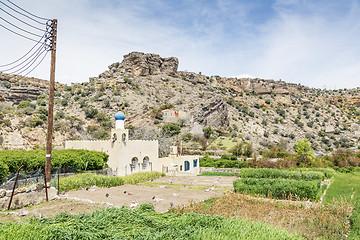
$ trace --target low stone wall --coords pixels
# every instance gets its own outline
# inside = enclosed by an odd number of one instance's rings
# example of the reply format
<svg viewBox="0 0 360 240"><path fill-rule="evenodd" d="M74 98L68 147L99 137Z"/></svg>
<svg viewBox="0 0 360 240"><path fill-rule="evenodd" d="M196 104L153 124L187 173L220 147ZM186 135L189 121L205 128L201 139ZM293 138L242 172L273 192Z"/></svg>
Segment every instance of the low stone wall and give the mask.
<svg viewBox="0 0 360 240"><path fill-rule="evenodd" d="M203 172L221 172L234 173L238 173L240 169L234 168L223 168L207 167L200 167L200 175Z"/></svg>
<svg viewBox="0 0 360 240"><path fill-rule="evenodd" d="M15 189L14 194L12 201L11 206L12 209L16 208L20 208L30 204L38 204L38 203L46 201L46 192L44 186L45 185L41 183L37 183L29 187L24 187ZM0 209L7 209L11 197L12 191L13 190L0 189ZM50 200L54 198L57 194L57 190L53 187L49 187L51 188L48 188L48 199Z"/></svg>

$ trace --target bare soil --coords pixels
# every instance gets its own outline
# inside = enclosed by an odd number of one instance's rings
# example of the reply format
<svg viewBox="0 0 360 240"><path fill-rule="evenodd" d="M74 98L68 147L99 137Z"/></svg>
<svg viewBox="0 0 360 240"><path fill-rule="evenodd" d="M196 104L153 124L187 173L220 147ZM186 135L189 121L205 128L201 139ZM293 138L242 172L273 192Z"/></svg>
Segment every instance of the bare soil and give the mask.
<svg viewBox="0 0 360 240"><path fill-rule="evenodd" d="M187 176L185 177L164 177L136 185L125 185L117 187L107 188L99 188L95 186L88 189L84 189L76 191L71 191L59 196L57 199L39 204L26 207L18 210L6 211L0 211L0 222L5 222L22 221L27 218L32 217L52 217L61 212L66 212L70 214L91 213L96 210L110 206L117 207L133 207L145 203L152 203L158 212L165 212L172 207L182 206L186 206L192 203L199 202L211 197L223 195L226 192L233 191L233 187L232 183L237 177L198 176L191 177ZM25 216L20 215L25 212Z"/></svg>

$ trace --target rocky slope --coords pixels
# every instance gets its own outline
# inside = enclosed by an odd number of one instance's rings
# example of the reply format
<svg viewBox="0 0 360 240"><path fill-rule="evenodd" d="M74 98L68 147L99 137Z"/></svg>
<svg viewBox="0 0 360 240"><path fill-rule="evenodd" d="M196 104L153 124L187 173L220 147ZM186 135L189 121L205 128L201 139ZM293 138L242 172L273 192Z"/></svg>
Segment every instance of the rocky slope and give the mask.
<svg viewBox="0 0 360 240"><path fill-rule="evenodd" d="M125 125L132 130L134 138L157 138L164 147L182 139L185 148L196 150L219 151L225 146L210 144L215 138L229 138L233 141L245 140L252 143L254 148L260 151L268 148L273 144L280 144L291 151L297 138L308 138L318 154L324 154L339 147L355 149L360 146L360 89L326 90L312 89L305 86L278 81L259 79L243 79L209 76L188 72L178 71L178 58L163 58L156 54L148 54L133 52L126 55L121 63L112 63L106 71L84 83L67 86L58 84L55 102L54 144L60 147L64 139L82 139L107 138L109 130L114 125L113 116L118 110L124 111L127 117ZM46 119L47 81L0 74L0 104L1 142L3 148L40 147L45 144ZM181 126L181 132L172 136L161 129L166 121L176 121ZM206 134L207 140L202 136L202 128L207 128ZM176 111L176 117L170 118L165 114L172 114Z"/></svg>

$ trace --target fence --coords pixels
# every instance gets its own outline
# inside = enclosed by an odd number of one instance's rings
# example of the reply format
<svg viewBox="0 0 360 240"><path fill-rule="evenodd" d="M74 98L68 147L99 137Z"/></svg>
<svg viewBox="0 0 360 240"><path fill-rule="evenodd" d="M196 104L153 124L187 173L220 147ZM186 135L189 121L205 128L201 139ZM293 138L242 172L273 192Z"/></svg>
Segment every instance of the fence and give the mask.
<svg viewBox="0 0 360 240"><path fill-rule="evenodd" d="M16 184L16 188L30 185L36 183L44 183L44 171L41 167L37 170L32 172L28 172L24 168L19 174L18 179ZM77 168L64 166L60 168L53 168L51 171L51 184L58 189L57 182L57 178L67 177L86 172ZM16 177L16 173L11 173L9 176L3 179L0 182L4 182L0 185L0 189L12 190ZM86 171L88 173L93 173L107 175L113 175L112 169L108 168L106 169L98 170Z"/></svg>

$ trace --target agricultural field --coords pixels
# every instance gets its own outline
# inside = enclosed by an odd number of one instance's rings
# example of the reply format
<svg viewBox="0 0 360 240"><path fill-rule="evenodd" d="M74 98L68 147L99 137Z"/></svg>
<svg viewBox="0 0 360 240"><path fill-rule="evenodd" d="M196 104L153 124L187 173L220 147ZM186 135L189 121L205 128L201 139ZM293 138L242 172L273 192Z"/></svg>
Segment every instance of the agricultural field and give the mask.
<svg viewBox="0 0 360 240"><path fill-rule="evenodd" d="M88 215L71 215L63 213L53 218L45 219L32 219L26 222L26 224L10 223L0 225L0 239L71 239L252 239L303 239L295 234L291 234L284 230L268 226L267 224L239 219L227 218L219 216L209 216L201 214L192 213L182 214L164 214L156 213L151 205L145 204L134 210L126 208L109 208L97 211Z"/></svg>
<svg viewBox="0 0 360 240"><path fill-rule="evenodd" d="M29 212L27 216L22 217L15 213L0 212L0 239L206 239L358 239L360 234L360 208L358 190L360 172L343 173L328 169L242 169L239 173L240 179L228 173L203 172L202 176L184 177L161 177L161 173L144 173L123 177L110 177L88 174L82 174L61 179L60 189L65 192L60 199L24 208ZM331 182L322 203L318 200L330 183L329 178Z"/></svg>
<svg viewBox="0 0 360 240"><path fill-rule="evenodd" d="M321 199L320 198L322 194L328 185L321 181L325 179L325 173L318 171L290 171L286 170L261 168L259 169L241 169L239 172L240 179L234 180L234 191L236 192L250 194L257 194L262 196L275 198L277 199L310 200L312 201Z"/></svg>

